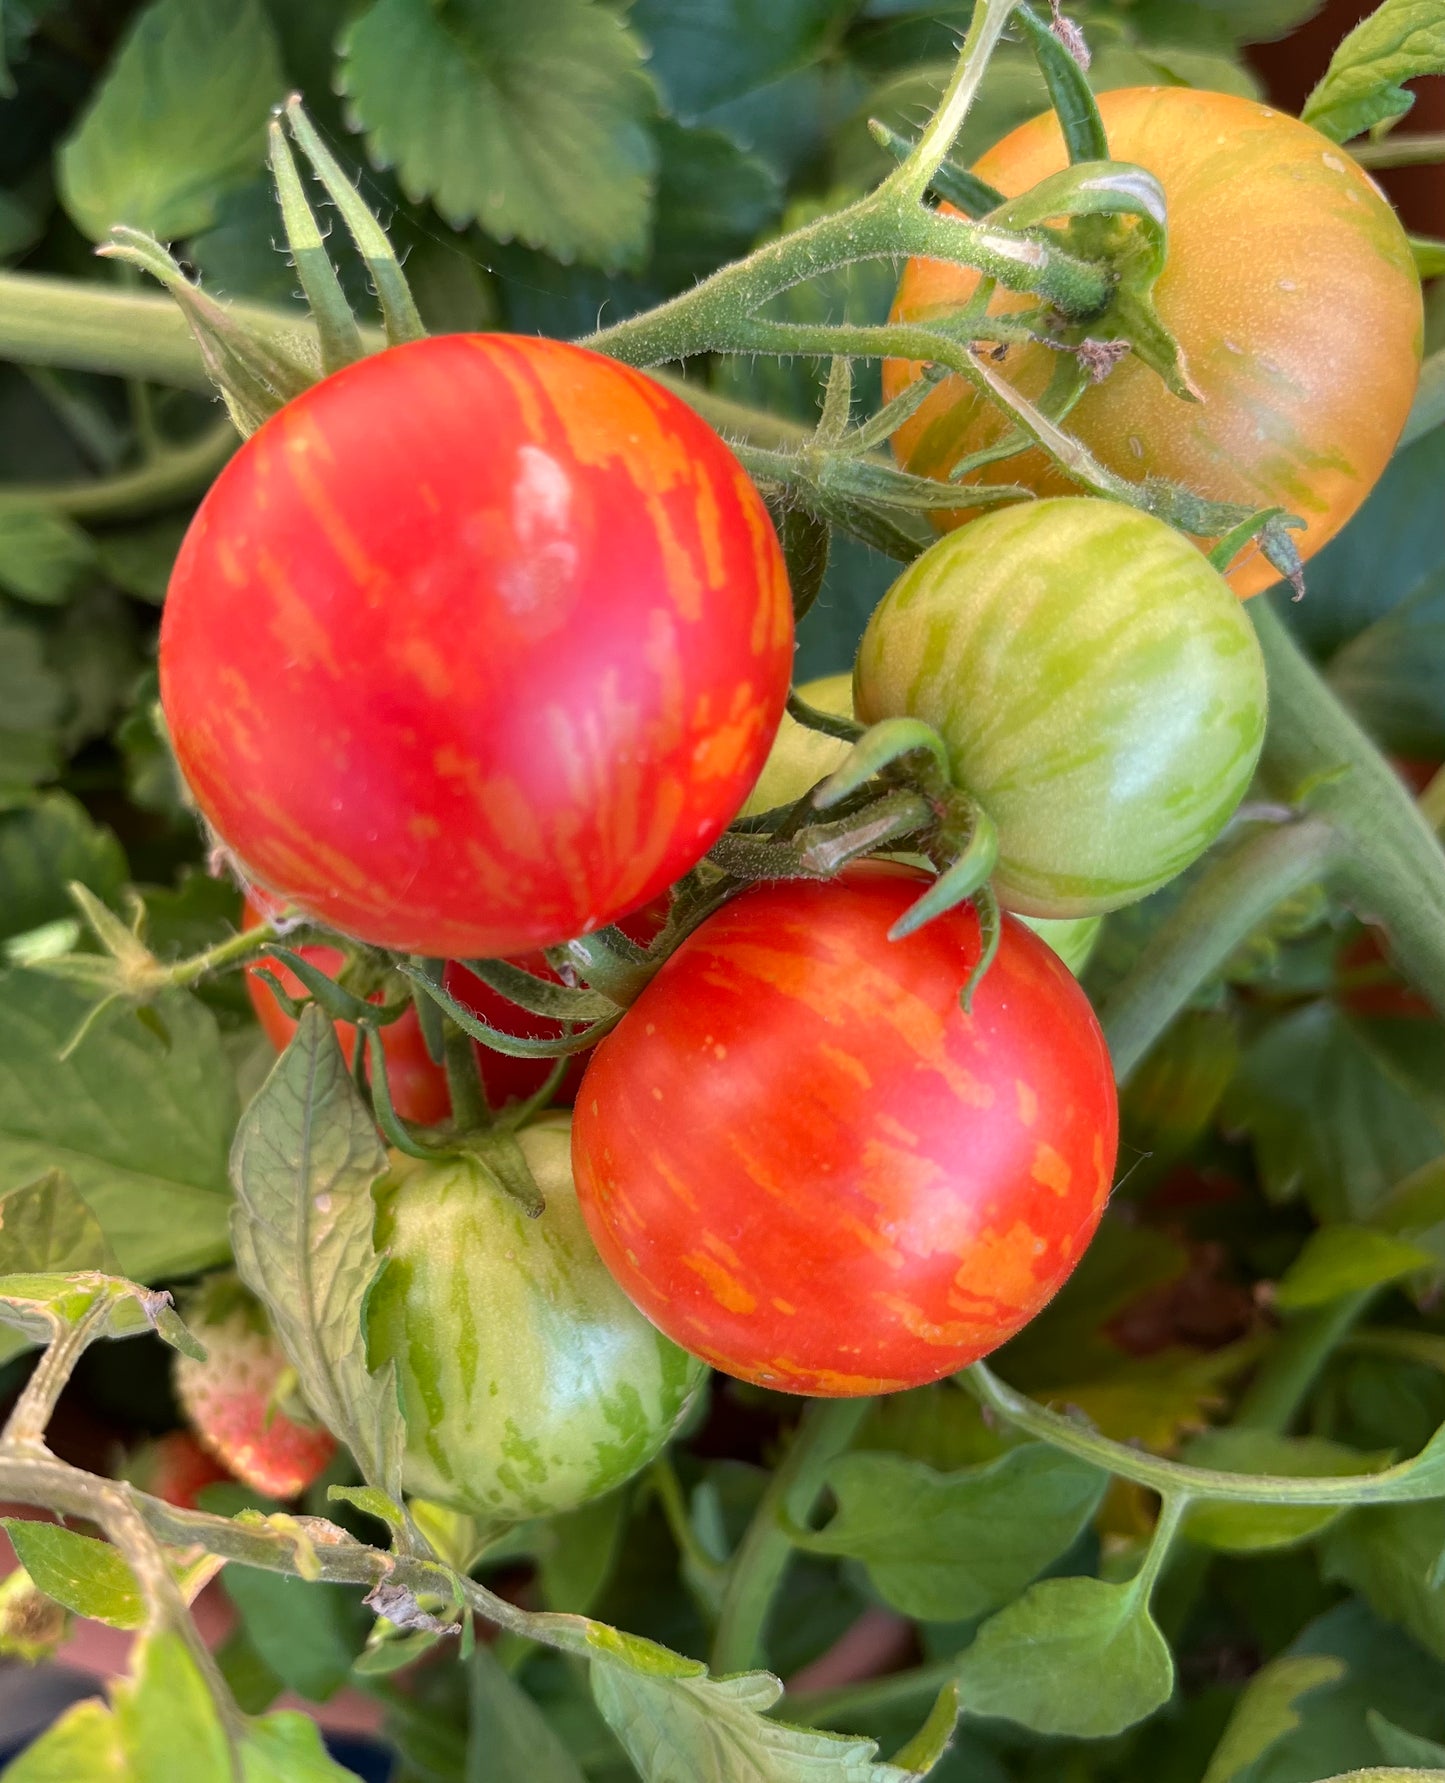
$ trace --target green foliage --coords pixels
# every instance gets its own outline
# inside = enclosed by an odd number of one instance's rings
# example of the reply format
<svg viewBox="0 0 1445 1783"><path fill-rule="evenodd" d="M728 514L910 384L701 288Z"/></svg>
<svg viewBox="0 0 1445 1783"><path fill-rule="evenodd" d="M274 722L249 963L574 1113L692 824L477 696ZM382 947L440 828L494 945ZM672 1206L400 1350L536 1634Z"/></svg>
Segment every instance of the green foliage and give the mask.
<svg viewBox="0 0 1445 1783"><path fill-rule="evenodd" d="M1276 1742L1302 1724L1296 1704L1309 1692L1340 1679L1346 1671L1343 1661L1323 1655L1282 1657L1259 1671L1244 1691L1205 1773L1204 1783L1236 1783Z"/></svg>
<svg viewBox="0 0 1445 1783"><path fill-rule="evenodd" d="M228 1208L226 1157L236 1119L236 1095L214 1019L199 1003L184 994L166 998L158 1007L159 1032L122 1013L99 1023L64 1060L58 1058L91 1010L81 991L35 972L12 971L0 976L0 1194L21 1187L63 1156L69 1178L88 1204L124 1272L141 1281L177 1275L224 1259Z"/></svg>
<svg viewBox="0 0 1445 1783"><path fill-rule="evenodd" d="M55 1524L11 1517L1 1520L19 1559L38 1588L75 1613L120 1629L134 1629L143 1625L144 1601L133 1572L113 1546Z"/></svg>
<svg viewBox="0 0 1445 1783"><path fill-rule="evenodd" d="M476 218L496 237L548 249L564 260L578 258L610 266L639 262L645 246L657 155L647 126L652 99L639 44L612 12L587 0L456 0L442 9L423 0L377 0L345 35L344 88L377 160L394 167L412 200L431 199L444 220L459 229Z"/></svg>
<svg viewBox="0 0 1445 1783"><path fill-rule="evenodd" d="M468 1763L470 1775L494 1777L501 1783L514 1778L532 1783L584 1783L584 1773L532 1697L507 1674L485 1644L478 1644L469 1663L469 1706Z"/></svg>
<svg viewBox="0 0 1445 1783"><path fill-rule="evenodd" d="M990 1619L959 1661L961 1703L968 1714L1008 1718L1041 1733L1092 1739L1118 1733L1157 1710L1169 1697L1175 1680L1171 1651L1149 1609L1147 1595L1132 1583L1119 1585L1092 1577L1044 1579Z"/></svg>
<svg viewBox="0 0 1445 1783"><path fill-rule="evenodd" d="M957 1621L978 1617L1016 1597L1044 1568L1071 1546L1099 1503L1107 1480L1099 1470L1044 1446L1029 1443L983 1466L945 1475L899 1456L861 1453L843 1457L830 1468L829 1485L839 1504L831 1524L800 1543L811 1551L843 1555L864 1563L879 1594L897 1609L922 1620Z"/></svg>
<svg viewBox="0 0 1445 1783"><path fill-rule="evenodd" d="M1407 1064L1384 1050L1385 1028L1350 1019L1331 1003L1313 1003L1273 1024L1247 1051L1225 1105L1225 1121L1251 1135L1266 1190L1281 1200L1303 1194L1322 1219L1365 1218L1396 1183L1445 1149L1445 1111L1423 1098Z"/></svg>
<svg viewBox="0 0 1445 1783"><path fill-rule="evenodd" d="M385 1167L385 1154L374 1124L349 1074L330 1021L312 1004L292 1041L238 1126L231 1165L237 1200L231 1228L238 1272L265 1305L310 1405L349 1446L371 1481L399 1499L402 1429L397 1395L390 1376L372 1377L366 1364L362 1310L379 1265L372 1241L372 1186Z"/></svg>
<svg viewBox="0 0 1445 1783"><path fill-rule="evenodd" d="M904 1783L910 1773L877 1761L874 1741L791 1727L766 1717L782 1693L778 1682L767 1674L753 1672L717 1679L656 1650L649 1656L643 1644L623 1636L617 1646L617 1658L594 1659L591 1684L599 1708L646 1783L692 1783L699 1777L726 1775L732 1783L803 1783L822 1774L839 1783Z"/></svg>
<svg viewBox="0 0 1445 1783"><path fill-rule="evenodd" d="M65 600L93 560L94 548L88 536L75 524L50 511L18 509L0 510L0 586L13 595L41 605L59 604Z"/></svg>
<svg viewBox="0 0 1445 1783"><path fill-rule="evenodd" d="M263 128L270 108L283 94L284 78L267 17L258 0L153 0L136 21L91 104L59 152L58 177L66 208L77 225L94 240L102 240L112 225L123 222L165 239L188 236L213 225L220 196L249 177L263 151Z"/></svg>
<svg viewBox="0 0 1445 1783"><path fill-rule="evenodd" d="M1346 38L1303 110L1305 119L1339 143L1406 113L1414 101L1403 84L1421 75L1445 72L1445 21L1435 0L1384 0L1382 4Z"/></svg>
<svg viewBox="0 0 1445 1783"><path fill-rule="evenodd" d="M0 813L0 939L7 939L74 913L67 887L77 880L108 904L116 903L127 877L127 863L113 832L93 822L82 806L71 796L56 791L18 809Z"/></svg>

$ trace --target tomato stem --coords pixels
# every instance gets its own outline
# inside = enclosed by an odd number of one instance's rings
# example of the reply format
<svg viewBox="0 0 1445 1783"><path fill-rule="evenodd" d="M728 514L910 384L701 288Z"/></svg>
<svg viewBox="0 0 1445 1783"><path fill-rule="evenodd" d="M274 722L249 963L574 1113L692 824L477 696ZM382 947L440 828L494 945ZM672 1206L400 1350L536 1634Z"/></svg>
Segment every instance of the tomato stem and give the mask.
<svg viewBox="0 0 1445 1783"><path fill-rule="evenodd" d="M1337 847L1337 838L1327 825L1313 818L1255 831L1213 855L1181 901L1151 937L1128 976L1101 1000L1099 1011L1118 1081L1123 1084L1199 988L1220 972L1231 955L1283 900L1321 878Z"/></svg>
<svg viewBox="0 0 1445 1783"><path fill-rule="evenodd" d="M771 1477L753 1517L728 1566L710 1666L716 1675L748 1670L762 1662L765 1627L777 1591L794 1548L783 1523L805 1526L823 1487L830 1463L848 1448L873 1401L866 1399L809 1400L787 1453Z"/></svg>

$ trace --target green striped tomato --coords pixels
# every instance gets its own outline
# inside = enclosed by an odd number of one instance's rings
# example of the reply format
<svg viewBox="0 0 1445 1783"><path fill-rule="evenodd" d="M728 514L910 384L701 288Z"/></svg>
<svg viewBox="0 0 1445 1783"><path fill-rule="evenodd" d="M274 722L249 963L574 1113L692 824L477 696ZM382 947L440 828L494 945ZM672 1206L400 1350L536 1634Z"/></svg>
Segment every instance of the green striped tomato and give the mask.
<svg viewBox="0 0 1445 1783"><path fill-rule="evenodd" d="M763 770L743 810L744 816L792 803L840 765L850 746L802 725L785 712ZM1077 976L1093 953L1102 922L1098 916L1059 920L1024 915L1023 920L1041 936ZM852 675L841 674L819 678L798 687L799 696L813 708L834 716L853 717Z"/></svg>
<svg viewBox="0 0 1445 1783"><path fill-rule="evenodd" d="M1226 582L1184 537L1157 519L1122 504L1087 498L1056 498L997 511L938 541L899 577L871 618L855 666L855 704L867 724L901 714L924 719L943 735L955 780L979 800L998 828L1000 849L994 885L1001 902L1015 912L1055 918L1085 917L1130 903L1173 878L1205 849L1235 809L1249 784L1263 740L1266 710L1265 668L1253 629Z"/></svg>
<svg viewBox="0 0 1445 1783"><path fill-rule="evenodd" d="M603 1266L579 1212L569 1164L570 1122L559 1114L525 1128L518 1140L546 1200L545 1211L533 1220L471 1159L426 1163L397 1156L377 1189L376 1243L391 1259L368 1305L368 1348L374 1366L397 1363L407 1431L405 1482L409 1492L488 1519L508 1521L565 1511L618 1487L658 1453L686 1412L705 1370L636 1312Z"/></svg>
<svg viewBox="0 0 1445 1783"><path fill-rule="evenodd" d="M827 883L785 882L754 887L706 920L673 954L594 1055L578 1095L573 1136L578 1197L602 1255L635 1303L668 1334L728 1373L777 1389L826 1397L892 1391L939 1379L992 1350L1038 1312L1078 1262L1105 1205L1115 1158L1118 1108L1107 1047L1084 994L1056 956L1021 923L1005 917L997 956L964 1015L958 995L980 955L979 925L972 906L955 908L898 942L887 934L927 881L903 864L868 861Z"/></svg>

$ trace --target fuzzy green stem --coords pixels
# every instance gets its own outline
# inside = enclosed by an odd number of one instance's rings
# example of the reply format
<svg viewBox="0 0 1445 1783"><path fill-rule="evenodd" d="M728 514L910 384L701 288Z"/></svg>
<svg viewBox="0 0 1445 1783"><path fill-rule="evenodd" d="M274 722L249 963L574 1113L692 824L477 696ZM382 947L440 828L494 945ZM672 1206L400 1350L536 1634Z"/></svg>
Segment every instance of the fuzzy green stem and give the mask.
<svg viewBox="0 0 1445 1783"><path fill-rule="evenodd" d="M849 1446L872 1403L869 1399L810 1400L788 1451L770 1479L751 1522L728 1566L711 1664L715 1674L745 1671L762 1662L764 1630L772 1604L794 1548L786 1526L805 1526L820 1492L829 1465Z"/></svg>
<svg viewBox="0 0 1445 1783"><path fill-rule="evenodd" d="M240 442L233 424L226 418L182 447L168 447L136 467L93 479L62 483L13 484L0 488L0 512L17 509L48 511L82 521L100 522L124 520L160 511L194 497L209 484Z"/></svg>
<svg viewBox="0 0 1445 1783"><path fill-rule="evenodd" d="M1251 609L1268 671L1271 714L1261 765L1262 778L1276 795L1289 801L1302 800L1313 815L1327 823L1341 840L1331 879L1358 914L1386 928L1393 956L1406 975L1441 1011L1445 1011L1445 851L1396 774L1298 648L1277 612L1262 598Z"/></svg>
<svg viewBox="0 0 1445 1783"><path fill-rule="evenodd" d="M210 974L238 965L263 952L280 937L273 922L264 921L224 940L203 951L165 969L165 983L172 988L188 988Z"/></svg>
<svg viewBox="0 0 1445 1783"><path fill-rule="evenodd" d="M1124 1082L1198 989L1221 970L1232 954L1282 901L1322 877L1338 847L1337 837L1327 824L1308 818L1251 834L1213 859L1163 924L1154 932L1128 976L1102 999L1099 1010L1118 1081Z"/></svg>
<svg viewBox="0 0 1445 1783"><path fill-rule="evenodd" d="M473 1041L452 1022L444 1020L443 1037L444 1066L453 1120L457 1127L464 1132L489 1128L493 1125L493 1115L486 1098Z"/></svg>
<svg viewBox="0 0 1445 1783"><path fill-rule="evenodd" d="M650 310L585 338L581 344L643 368L711 352L754 350L745 338L750 318L770 300L800 283L865 259L916 255L973 266L1010 290L1036 293L1068 316L1090 316L1104 307L1112 285L1108 268L1084 261L1053 244L991 225L913 207L900 211L886 186L838 212L825 216L725 267L686 292Z"/></svg>
<svg viewBox="0 0 1445 1783"><path fill-rule="evenodd" d="M1283 1434L1289 1430L1332 1354L1376 1297L1377 1289L1346 1295L1326 1306L1295 1315L1284 1324L1278 1340L1240 1400L1231 1421L1233 1425Z"/></svg>
<svg viewBox="0 0 1445 1783"><path fill-rule="evenodd" d="M1445 160L1445 133L1390 134L1377 142L1366 140L1351 145L1348 151L1361 166L1372 168L1390 168L1432 164Z"/></svg>
<svg viewBox="0 0 1445 1783"><path fill-rule="evenodd" d="M915 204L920 204L932 180L949 155L976 96L991 56L1016 6L1016 0L981 0L974 11L955 71L929 123L902 164L885 181L882 189Z"/></svg>
<svg viewBox="0 0 1445 1783"><path fill-rule="evenodd" d="M1167 1561L1192 1497L1187 1490L1176 1488L1163 1494L1159 1515L1140 1569L1131 1582L1133 1593L1147 1604Z"/></svg>
<svg viewBox="0 0 1445 1783"><path fill-rule="evenodd" d="M1374 1474L1316 1478L1246 1474L1204 1468L1165 1459L1101 1435L1091 1427L1052 1411L1008 1386L979 1362L957 1377L989 1409L1017 1429L1090 1462L1117 1477L1134 1482L1166 1498L1180 1494L1207 1501L1327 1506L1445 1498L1445 1478L1427 1479L1425 1490L1415 1493L1408 1488L1408 1479L1417 1466L1417 1457Z"/></svg>

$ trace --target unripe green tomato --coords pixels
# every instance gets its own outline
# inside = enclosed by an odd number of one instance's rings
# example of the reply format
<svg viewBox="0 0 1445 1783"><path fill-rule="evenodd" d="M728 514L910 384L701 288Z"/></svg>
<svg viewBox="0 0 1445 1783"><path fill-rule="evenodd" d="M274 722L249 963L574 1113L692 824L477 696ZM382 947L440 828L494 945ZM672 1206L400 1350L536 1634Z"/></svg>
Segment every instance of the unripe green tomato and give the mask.
<svg viewBox="0 0 1445 1783"><path fill-rule="evenodd" d="M763 770L741 814L750 815L791 804L839 766L849 752L849 744L805 727L785 712ZM1101 927L1101 918L1091 917L1056 921L1025 916L1025 920L1077 976L1091 955ZM815 679L798 687L798 695L812 707L836 717L853 717L853 675L845 673ZM903 857L920 865L928 864L912 856Z"/></svg>
<svg viewBox="0 0 1445 1783"><path fill-rule="evenodd" d="M377 1189L376 1244L391 1257L368 1305L368 1356L375 1367L396 1359L407 1431L404 1479L408 1492L490 1520L514 1520L566 1511L621 1485L656 1455L682 1420L706 1369L649 1324L617 1287L595 1249L577 1205L570 1164L570 1119L554 1115L525 1128L517 1138L545 1199L545 1211L532 1220L474 1159L428 1163L396 1155Z"/></svg>
<svg viewBox="0 0 1445 1783"><path fill-rule="evenodd" d="M998 829L999 855L993 885L1003 907L1027 915L1071 919L1127 905L1168 881L1202 853L1230 817L1248 787L1264 737L1266 674L1254 630L1229 586L1187 539L1163 522L1125 504L1090 498L1055 498L998 510L941 539L902 573L871 618L855 666L857 716L868 725L897 715L921 718L942 734L956 782L977 798Z"/></svg>

